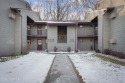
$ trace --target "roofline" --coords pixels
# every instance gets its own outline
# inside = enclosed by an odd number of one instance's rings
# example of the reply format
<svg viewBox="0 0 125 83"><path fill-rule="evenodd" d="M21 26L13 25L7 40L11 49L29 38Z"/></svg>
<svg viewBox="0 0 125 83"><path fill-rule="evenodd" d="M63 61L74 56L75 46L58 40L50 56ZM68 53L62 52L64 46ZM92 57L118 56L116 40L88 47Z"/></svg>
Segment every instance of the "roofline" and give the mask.
<svg viewBox="0 0 125 83"><path fill-rule="evenodd" d="M91 22L78 22L78 25L93 25L93 23Z"/></svg>
<svg viewBox="0 0 125 83"><path fill-rule="evenodd" d="M63 22L51 21L35 21L34 24L38 24L47 25L56 25L63 26L70 25L68 26L77 25L93 25L93 23L91 22L81 22L83 21L79 22Z"/></svg>
<svg viewBox="0 0 125 83"><path fill-rule="evenodd" d="M18 0L21 1L28 5L30 8L31 10L31 7L29 3L27 1L23 0Z"/></svg>
<svg viewBox="0 0 125 83"><path fill-rule="evenodd" d="M10 7L11 10L13 11L17 11L18 9L19 8L14 8Z"/></svg>
<svg viewBox="0 0 125 83"><path fill-rule="evenodd" d="M47 22L39 21L41 22L36 21L32 24L38 24L47 25Z"/></svg>
<svg viewBox="0 0 125 83"><path fill-rule="evenodd" d="M61 25L59 26L63 25L61 26L66 25L76 25L76 22L47 22L48 25Z"/></svg>

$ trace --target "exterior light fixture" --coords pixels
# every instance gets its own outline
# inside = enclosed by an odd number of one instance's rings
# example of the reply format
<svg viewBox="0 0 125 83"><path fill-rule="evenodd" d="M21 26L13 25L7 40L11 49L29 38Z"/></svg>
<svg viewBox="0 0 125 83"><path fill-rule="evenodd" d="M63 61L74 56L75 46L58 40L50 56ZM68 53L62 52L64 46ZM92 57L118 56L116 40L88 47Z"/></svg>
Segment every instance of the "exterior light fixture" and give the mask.
<svg viewBox="0 0 125 83"><path fill-rule="evenodd" d="M82 28L84 26L81 25L78 27Z"/></svg>

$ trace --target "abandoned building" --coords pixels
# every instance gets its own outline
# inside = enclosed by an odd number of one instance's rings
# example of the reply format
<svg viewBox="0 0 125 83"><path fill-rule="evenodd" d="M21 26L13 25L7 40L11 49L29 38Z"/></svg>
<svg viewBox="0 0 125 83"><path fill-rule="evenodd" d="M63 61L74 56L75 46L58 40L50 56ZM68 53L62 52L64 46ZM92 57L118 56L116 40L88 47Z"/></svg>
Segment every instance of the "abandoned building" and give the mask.
<svg viewBox="0 0 125 83"><path fill-rule="evenodd" d="M17 54L26 53L29 51L33 51L37 50L42 51L54 51L55 46L56 47L58 52L59 51L65 51L69 48L73 51L93 51L99 49L102 53L104 49L110 49L115 50L121 52L125 52L125 27L124 23L125 19L125 8L123 3L122 1L124 0L119 1L118 5L116 5L115 1L109 0L103 0L97 3L96 7L96 10L87 13L85 21L75 22L69 22L49 21L41 21L40 16L37 12L32 11L30 6L26 1L22 0L0 0L0 11L1 9L0 16L0 56L4 56L13 54ZM102 1L108 1L105 3L109 2L108 5L99 5L105 2Z"/></svg>

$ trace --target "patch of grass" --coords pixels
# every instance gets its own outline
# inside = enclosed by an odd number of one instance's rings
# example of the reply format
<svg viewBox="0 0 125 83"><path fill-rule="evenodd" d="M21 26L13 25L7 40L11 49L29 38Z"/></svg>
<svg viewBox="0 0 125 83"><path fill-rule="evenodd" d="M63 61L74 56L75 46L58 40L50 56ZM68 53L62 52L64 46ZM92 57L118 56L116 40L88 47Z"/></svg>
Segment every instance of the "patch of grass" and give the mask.
<svg viewBox="0 0 125 83"><path fill-rule="evenodd" d="M96 54L97 57L103 59L101 60L112 62L110 63L118 64L124 66L125 66L125 62L119 61L108 57L102 56L98 54Z"/></svg>
<svg viewBox="0 0 125 83"><path fill-rule="evenodd" d="M0 57L0 62L4 62L10 60L18 58L21 56L24 56L21 54L11 54L11 55L3 57Z"/></svg>
<svg viewBox="0 0 125 83"><path fill-rule="evenodd" d="M15 58L19 56L21 56L21 54L13 54L8 57Z"/></svg>
<svg viewBox="0 0 125 83"><path fill-rule="evenodd" d="M7 57L0 57L0 62L3 62L7 61Z"/></svg>

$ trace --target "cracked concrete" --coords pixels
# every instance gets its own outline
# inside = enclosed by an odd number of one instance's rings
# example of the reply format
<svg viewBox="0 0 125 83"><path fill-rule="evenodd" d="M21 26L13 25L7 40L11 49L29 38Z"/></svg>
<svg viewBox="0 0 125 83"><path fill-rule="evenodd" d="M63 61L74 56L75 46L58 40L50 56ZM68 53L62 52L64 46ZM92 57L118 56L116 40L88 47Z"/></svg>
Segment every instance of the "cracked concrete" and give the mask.
<svg viewBox="0 0 125 83"><path fill-rule="evenodd" d="M67 55L65 54L57 54L54 61L49 73L45 83L80 83L78 78L72 66L72 64L71 64L69 59Z"/></svg>

